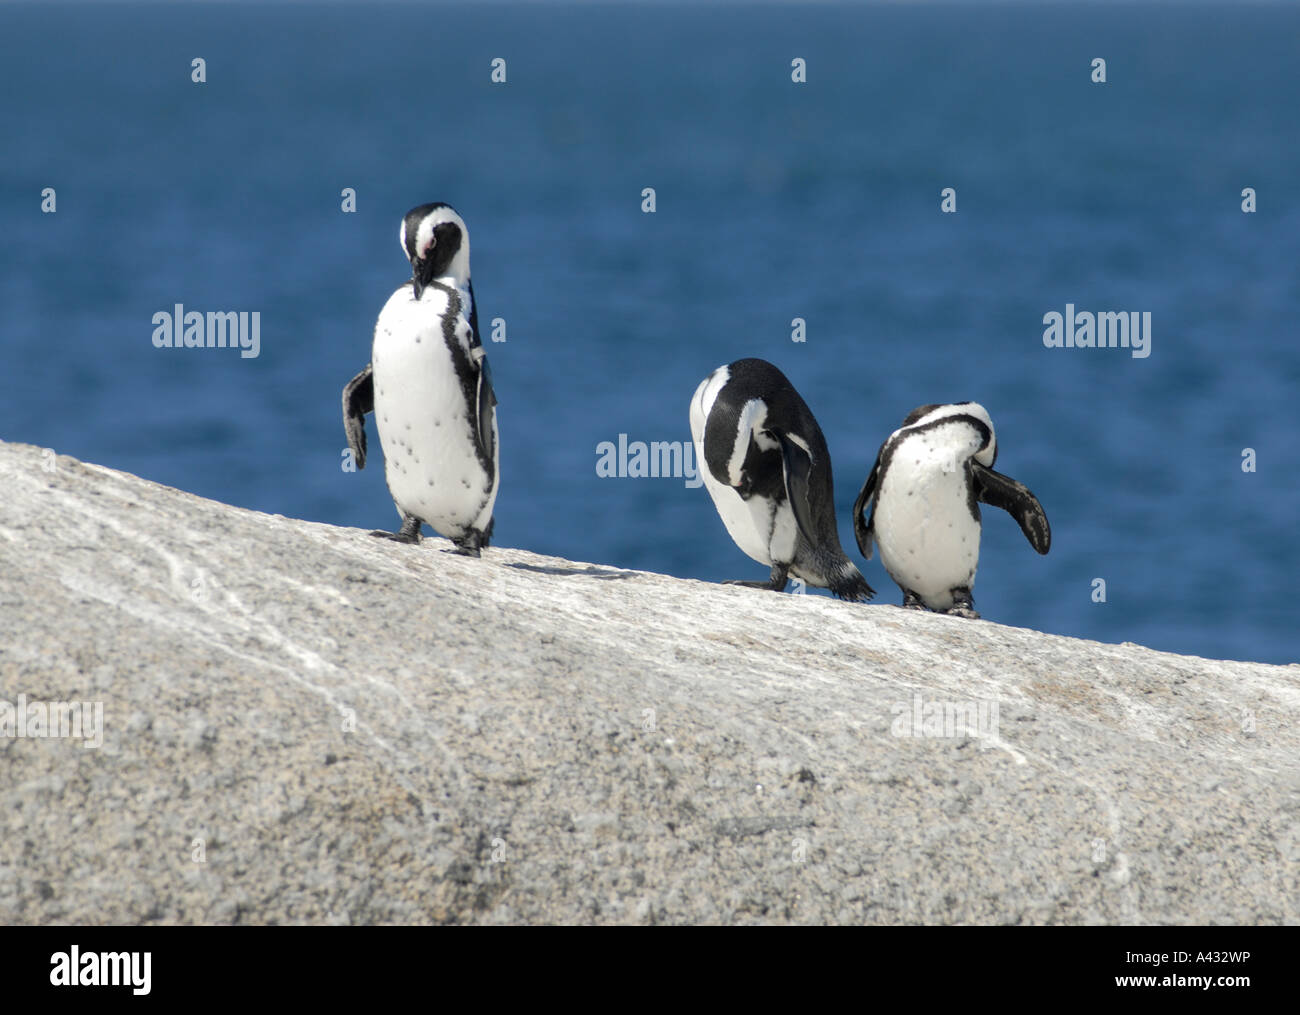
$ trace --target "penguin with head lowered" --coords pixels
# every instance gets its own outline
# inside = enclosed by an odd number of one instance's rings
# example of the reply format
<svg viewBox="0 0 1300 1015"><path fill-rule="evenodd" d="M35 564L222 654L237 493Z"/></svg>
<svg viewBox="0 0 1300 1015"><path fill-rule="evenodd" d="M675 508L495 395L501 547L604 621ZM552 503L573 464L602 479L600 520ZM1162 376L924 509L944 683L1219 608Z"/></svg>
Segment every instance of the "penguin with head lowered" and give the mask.
<svg viewBox="0 0 1300 1015"><path fill-rule="evenodd" d="M875 593L841 549L835 519L831 462L826 441L810 409L784 375L774 365L759 359L743 359L715 370L699 385L691 401L689 414L698 470L731 537L746 555L771 568L769 581L736 581L728 583L782 591L790 574L852 602L870 599Z"/></svg>
<svg viewBox="0 0 1300 1015"><path fill-rule="evenodd" d="M978 561L981 532L980 501L1002 509L1014 516L1032 547L1042 555L1050 550L1051 530L1041 504L1024 485L992 469L998 451L993 425L984 407L974 402L923 405L910 413L884 443L853 507L854 532L861 553L870 560L873 540L879 547L882 564L904 593L903 606L977 619L971 595Z"/></svg>
<svg viewBox="0 0 1300 1015"><path fill-rule="evenodd" d="M412 278L397 289L381 310L374 331L371 362L344 387L342 399L345 433L358 469L364 468L366 453L365 414L374 411L384 453L387 484L403 523L397 533L375 531L372 535L418 544L423 522L453 541L456 553L477 557L490 540L499 481L499 452L495 397L484 349L480 340L470 269L469 235L462 217L446 203L430 203L409 210L400 226L399 241L412 267Z"/></svg>

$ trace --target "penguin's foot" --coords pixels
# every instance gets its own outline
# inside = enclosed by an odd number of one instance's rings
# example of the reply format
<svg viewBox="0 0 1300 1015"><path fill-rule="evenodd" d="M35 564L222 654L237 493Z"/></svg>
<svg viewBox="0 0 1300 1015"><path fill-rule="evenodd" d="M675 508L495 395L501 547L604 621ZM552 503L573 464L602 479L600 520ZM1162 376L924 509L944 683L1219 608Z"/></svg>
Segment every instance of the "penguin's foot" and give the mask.
<svg viewBox="0 0 1300 1015"><path fill-rule="evenodd" d="M458 539L453 539L454 548L444 551L477 559L481 557L480 548L487 545L488 533L482 533L477 530L470 530L467 535Z"/></svg>
<svg viewBox="0 0 1300 1015"><path fill-rule="evenodd" d="M915 592L904 589L904 599L901 608L908 609L926 611L929 609Z"/></svg>
<svg viewBox="0 0 1300 1015"><path fill-rule="evenodd" d="M383 538L403 543L418 544L421 540L421 521L413 516L405 515L403 519L403 524L396 534L381 530L370 531L370 535L376 537Z"/></svg>
<svg viewBox="0 0 1300 1015"><path fill-rule="evenodd" d="M788 566L773 563L770 578L767 582L752 580L728 580L723 584L781 592L785 589L788 578Z"/></svg>
<svg viewBox="0 0 1300 1015"><path fill-rule="evenodd" d="M373 530L368 534L374 537L387 539L397 542L411 544L418 544L421 538L418 532L413 535L407 535L400 531L393 533L381 530Z"/></svg>
<svg viewBox="0 0 1300 1015"><path fill-rule="evenodd" d="M970 588L958 588L952 590L953 604L949 609L945 611L947 615L961 617L967 619L981 619L979 613L974 609Z"/></svg>

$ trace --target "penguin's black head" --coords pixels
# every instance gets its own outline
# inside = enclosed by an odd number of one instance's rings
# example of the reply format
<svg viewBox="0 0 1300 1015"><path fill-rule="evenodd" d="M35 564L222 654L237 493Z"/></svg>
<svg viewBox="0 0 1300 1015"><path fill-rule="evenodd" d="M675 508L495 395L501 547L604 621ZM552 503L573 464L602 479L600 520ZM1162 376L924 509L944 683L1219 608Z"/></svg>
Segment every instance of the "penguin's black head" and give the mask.
<svg viewBox="0 0 1300 1015"><path fill-rule="evenodd" d="M928 416L935 410L944 406L935 402L918 407L910 412L901 424L901 428L906 428L915 424L919 421Z"/></svg>
<svg viewBox="0 0 1300 1015"><path fill-rule="evenodd" d="M447 277L459 288L467 285L470 277L468 233L464 221L450 205L439 202L422 205L409 211L403 219L399 237L403 250L412 266L414 295L418 300L423 291L434 279Z"/></svg>

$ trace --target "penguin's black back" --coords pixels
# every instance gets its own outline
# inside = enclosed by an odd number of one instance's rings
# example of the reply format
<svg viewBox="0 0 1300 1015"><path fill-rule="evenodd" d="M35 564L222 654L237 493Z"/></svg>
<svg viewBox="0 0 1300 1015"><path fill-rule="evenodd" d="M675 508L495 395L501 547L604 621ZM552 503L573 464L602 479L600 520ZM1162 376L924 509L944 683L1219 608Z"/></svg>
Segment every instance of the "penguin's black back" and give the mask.
<svg viewBox="0 0 1300 1015"><path fill-rule="evenodd" d="M706 423L704 444L706 463L714 475L725 474L745 405L755 398L767 405L766 427L800 437L808 446L814 461L810 482L812 493L828 509L822 514L829 519L834 533L833 483L828 449L824 436L809 407L785 375L774 365L762 359L745 358L728 365L729 378L717 395ZM753 492L784 501L785 493L780 449L760 450L752 444L743 467L753 479Z"/></svg>

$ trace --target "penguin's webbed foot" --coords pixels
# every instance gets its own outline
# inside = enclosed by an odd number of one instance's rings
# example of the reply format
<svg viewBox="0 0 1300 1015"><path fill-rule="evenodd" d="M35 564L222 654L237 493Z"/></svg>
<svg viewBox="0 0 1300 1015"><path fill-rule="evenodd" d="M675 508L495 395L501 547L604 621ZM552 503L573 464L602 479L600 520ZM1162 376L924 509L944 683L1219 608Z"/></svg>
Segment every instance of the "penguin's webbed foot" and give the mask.
<svg viewBox="0 0 1300 1015"><path fill-rule="evenodd" d="M395 533L379 530L375 530L368 533L374 537L383 538L402 543L417 544L421 541L421 521L413 516L405 515L403 519L403 523L400 529Z"/></svg>
<svg viewBox="0 0 1300 1015"><path fill-rule="evenodd" d="M487 532L482 532L472 529L465 536L458 539L453 539L454 547L443 552L448 552L477 559L481 557L480 548L487 546L487 540L490 533L491 524Z"/></svg>
<svg viewBox="0 0 1300 1015"><path fill-rule="evenodd" d="M754 580L727 580L724 584L760 589L778 592L784 592L788 579L788 567L784 565L772 564L770 579L766 582Z"/></svg>
<svg viewBox="0 0 1300 1015"><path fill-rule="evenodd" d="M395 533L379 530L372 530L368 535L379 538L382 538L401 543L412 544L417 544L421 541L418 535L412 537L404 536L400 531Z"/></svg>
<svg viewBox="0 0 1300 1015"><path fill-rule="evenodd" d="M916 593L903 588L904 596L902 608L906 609L928 611L928 608Z"/></svg>
<svg viewBox="0 0 1300 1015"><path fill-rule="evenodd" d="M974 608L971 593L969 588L952 589L954 603L945 613L950 616L954 616L969 619L981 619L979 614Z"/></svg>

